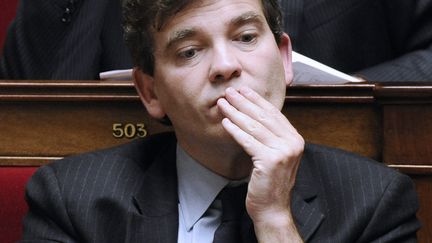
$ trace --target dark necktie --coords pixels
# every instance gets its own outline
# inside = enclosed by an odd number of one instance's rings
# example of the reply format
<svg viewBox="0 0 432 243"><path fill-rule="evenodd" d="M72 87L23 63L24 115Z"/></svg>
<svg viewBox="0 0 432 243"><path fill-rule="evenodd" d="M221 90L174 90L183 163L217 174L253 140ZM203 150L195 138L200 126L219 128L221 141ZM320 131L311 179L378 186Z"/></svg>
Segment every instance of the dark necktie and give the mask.
<svg viewBox="0 0 432 243"><path fill-rule="evenodd" d="M222 205L222 218L220 226L216 230L213 243L237 243L241 242L241 220L242 216L245 212L245 201L247 190L247 183L239 186L233 187L225 187L219 194L217 198L221 199Z"/></svg>

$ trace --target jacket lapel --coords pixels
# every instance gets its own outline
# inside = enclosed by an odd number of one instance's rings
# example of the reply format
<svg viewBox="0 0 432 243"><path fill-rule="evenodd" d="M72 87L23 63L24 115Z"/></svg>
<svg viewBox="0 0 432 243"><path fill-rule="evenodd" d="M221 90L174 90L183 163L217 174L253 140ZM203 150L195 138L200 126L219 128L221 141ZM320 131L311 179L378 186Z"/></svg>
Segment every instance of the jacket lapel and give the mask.
<svg viewBox="0 0 432 243"><path fill-rule="evenodd" d="M127 242L177 242L178 232L178 205L177 178L175 158L175 151L176 143L170 141L166 148L162 150L159 155L148 169L141 188L133 200L137 212L132 214L129 220Z"/></svg>
<svg viewBox="0 0 432 243"><path fill-rule="evenodd" d="M293 192L292 204L292 208L293 216L302 239L306 242L310 239L313 234L319 227L319 226L325 217L314 203L307 202L299 193ZM249 216L245 213L244 219L243 219L241 227L242 233L242 242L247 243L254 243L258 242L255 233L253 223Z"/></svg>
<svg viewBox="0 0 432 243"><path fill-rule="evenodd" d="M319 188L318 184L310 173L309 162L307 157L303 156L299 169L297 173L296 183L292 192L291 208L296 225L302 237L305 242L309 240L312 235L319 227L325 217L320 207L319 198L317 194L316 188Z"/></svg>
<svg viewBox="0 0 432 243"><path fill-rule="evenodd" d="M308 203L302 196L294 192L292 196L292 208L293 216L300 234L302 238L305 242L309 240L312 235L318 228L325 216L320 210L317 205L315 205L316 200L312 198L312 201Z"/></svg>
<svg viewBox="0 0 432 243"><path fill-rule="evenodd" d="M176 145L175 140L173 142L169 141L166 148L161 151L147 171L141 188L135 197L133 197L133 204L136 208L136 212L132 213L129 219L128 226L127 242L169 242L173 243L177 242L179 217L178 210L177 173L176 171L175 152ZM316 191L317 185L309 171L308 164L308 159L304 155L297 174L296 184L292 192L291 208L295 222L304 241L308 241L313 234L319 227L325 217L320 209ZM243 242L256 242L252 221L246 213L242 228Z"/></svg>
<svg viewBox="0 0 432 243"><path fill-rule="evenodd" d="M310 239L313 234L319 227L325 217L319 206L319 199L317 196L317 184L310 173L308 166L309 165L308 158L303 157L297 174L296 183L292 191L291 208L296 225L303 240L306 242ZM257 242L254 229L253 223L249 216L245 213L243 217L241 228L242 232L242 242L249 243Z"/></svg>

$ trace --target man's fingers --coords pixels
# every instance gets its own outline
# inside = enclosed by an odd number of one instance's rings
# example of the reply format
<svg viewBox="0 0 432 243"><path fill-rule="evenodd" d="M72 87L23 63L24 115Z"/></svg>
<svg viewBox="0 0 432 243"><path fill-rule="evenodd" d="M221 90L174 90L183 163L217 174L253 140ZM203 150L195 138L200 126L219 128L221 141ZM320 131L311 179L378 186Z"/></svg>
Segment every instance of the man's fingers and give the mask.
<svg viewBox="0 0 432 243"><path fill-rule="evenodd" d="M258 151L262 151L266 149L266 147L252 136L245 132L241 129L229 119L227 118L222 119L222 124L225 129L233 138L244 150L250 157L256 156L257 152Z"/></svg>
<svg viewBox="0 0 432 243"><path fill-rule="evenodd" d="M254 91L247 87L242 87L239 92L232 88L227 88L226 93L226 98L231 105L241 112L247 115L253 119L261 124L274 134L279 137L284 137L291 136L292 133L297 133L297 131L282 113L272 104L266 100Z"/></svg>
<svg viewBox="0 0 432 243"><path fill-rule="evenodd" d="M221 112L233 123L240 129L260 142L269 146L277 140L277 137L259 122L253 119L247 115L239 111L224 99L222 97L218 102L218 106Z"/></svg>

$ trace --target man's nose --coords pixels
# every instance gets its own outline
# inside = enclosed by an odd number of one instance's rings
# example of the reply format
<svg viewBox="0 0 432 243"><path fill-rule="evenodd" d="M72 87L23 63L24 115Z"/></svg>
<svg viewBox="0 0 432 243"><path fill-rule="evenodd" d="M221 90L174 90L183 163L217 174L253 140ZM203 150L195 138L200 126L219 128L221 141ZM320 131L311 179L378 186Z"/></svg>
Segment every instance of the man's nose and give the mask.
<svg viewBox="0 0 432 243"><path fill-rule="evenodd" d="M235 50L230 50L229 46L221 46L214 48L213 55L213 59L211 64L210 73L210 81L213 82L223 81L227 81L240 76L242 71L242 67L240 63L238 58L235 53Z"/></svg>

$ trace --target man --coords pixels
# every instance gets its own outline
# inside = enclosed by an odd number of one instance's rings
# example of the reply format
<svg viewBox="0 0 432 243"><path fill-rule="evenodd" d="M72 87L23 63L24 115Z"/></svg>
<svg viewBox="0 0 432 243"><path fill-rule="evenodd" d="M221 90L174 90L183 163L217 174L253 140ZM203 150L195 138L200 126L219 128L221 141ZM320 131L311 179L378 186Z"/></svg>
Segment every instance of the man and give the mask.
<svg viewBox="0 0 432 243"><path fill-rule="evenodd" d="M432 0L413 1L399 0L348 0L344 1L334 0L315 1L301 0L281 0L285 23L285 30L291 37L294 50L346 73L356 75L370 81L430 81L432 77L432 31L432 18L427 17L432 14ZM120 26L120 0L97 1L93 0L58 0L54 1L32 0L21 0L16 17L9 29L0 63L0 79L98 79L100 72L116 69L128 69L132 67L131 59L122 41L122 32Z"/></svg>
<svg viewBox="0 0 432 243"><path fill-rule="evenodd" d="M304 145L303 139L280 111L283 105L285 85L292 80L290 39L282 32L280 12L276 1L245 0L167 1L150 1L130 0L125 7L125 33L135 62L134 81L142 101L150 115L157 119L170 119L175 133L157 135L119 147L69 158L41 168L30 181L27 188L27 198L30 211L24 221L24 241L48 240L60 242L320 242L415 242L419 224L415 215L418 205L414 188L409 178L373 161L342 151L314 145Z"/></svg>

